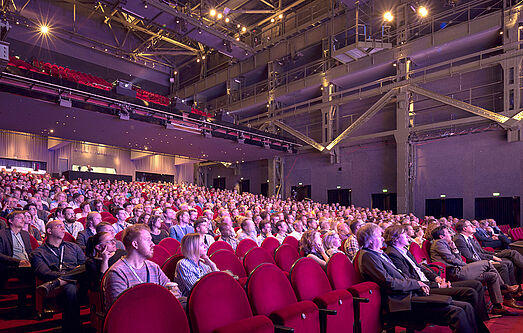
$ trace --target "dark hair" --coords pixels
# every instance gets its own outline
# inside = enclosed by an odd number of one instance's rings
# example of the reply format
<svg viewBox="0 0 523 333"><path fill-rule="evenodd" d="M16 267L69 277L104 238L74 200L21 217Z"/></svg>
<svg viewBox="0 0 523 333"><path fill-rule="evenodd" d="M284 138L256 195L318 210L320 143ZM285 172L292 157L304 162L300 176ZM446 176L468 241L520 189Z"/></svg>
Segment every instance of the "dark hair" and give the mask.
<svg viewBox="0 0 523 333"><path fill-rule="evenodd" d="M465 225L467 221L466 219L461 219L455 224L455 228L456 232L460 233L464 230L465 226Z"/></svg>
<svg viewBox="0 0 523 333"><path fill-rule="evenodd" d="M154 224L157 223L155 222L161 218L161 217L157 215L151 215L148 221L147 222L147 226L152 229Z"/></svg>
<svg viewBox="0 0 523 333"><path fill-rule="evenodd" d="M85 249L86 256L91 257L95 257L96 255L96 245L100 244L101 242L102 237L106 235L107 235L111 234L107 232L97 232L96 234L88 238L86 245L86 251Z"/></svg>
<svg viewBox="0 0 523 333"><path fill-rule="evenodd" d="M363 248L364 247L369 247L370 245L370 241L372 238L374 234L375 230L377 230L381 228L377 225L373 223L367 223L364 225L358 230L356 235L359 246Z"/></svg>
<svg viewBox="0 0 523 333"><path fill-rule="evenodd" d="M204 217L200 217L194 222L193 227L194 225L194 230L196 230L196 229L199 225L207 222L207 219Z"/></svg>
<svg viewBox="0 0 523 333"><path fill-rule="evenodd" d="M393 225L385 229L383 236L385 243L389 246L390 246L394 245L400 236L406 231L406 227L401 225Z"/></svg>
<svg viewBox="0 0 523 333"><path fill-rule="evenodd" d="M15 210L13 211L7 215L7 219L8 221L12 221L16 216L20 215L24 215L25 213L25 211L21 210Z"/></svg>
<svg viewBox="0 0 523 333"><path fill-rule="evenodd" d="M183 210L179 210L176 214L176 218L179 222L180 218L180 216L184 214L184 213L188 213L189 215L189 211L184 209Z"/></svg>
<svg viewBox="0 0 523 333"><path fill-rule="evenodd" d="M112 224L108 222L103 221L99 223L96 227L96 231L97 233L101 232L102 229L106 226L110 226L112 229Z"/></svg>
<svg viewBox="0 0 523 333"><path fill-rule="evenodd" d="M356 228L358 224L362 224L362 222L356 219L357 220L352 221L349 226L350 229L353 234L356 234Z"/></svg>
<svg viewBox="0 0 523 333"><path fill-rule="evenodd" d="M441 238L444 234L444 230L448 228L445 226L440 226L438 227L437 227L433 230L432 231L431 235L434 240L437 240Z"/></svg>
<svg viewBox="0 0 523 333"><path fill-rule="evenodd" d="M26 211L28 211L31 206L34 206L35 208L37 207L36 204L32 203L29 203L25 205L23 209Z"/></svg>
<svg viewBox="0 0 523 333"><path fill-rule="evenodd" d="M264 220L259 223L259 227L260 231L264 229L267 224L271 225L270 224L270 222L266 220Z"/></svg>

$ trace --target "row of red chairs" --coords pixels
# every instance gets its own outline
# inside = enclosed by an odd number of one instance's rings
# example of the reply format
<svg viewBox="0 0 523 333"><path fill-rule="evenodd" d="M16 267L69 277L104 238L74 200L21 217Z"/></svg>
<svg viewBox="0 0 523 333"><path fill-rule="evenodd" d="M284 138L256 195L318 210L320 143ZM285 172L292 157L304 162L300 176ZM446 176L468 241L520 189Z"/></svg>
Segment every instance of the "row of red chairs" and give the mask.
<svg viewBox="0 0 523 333"><path fill-rule="evenodd" d="M137 91L136 92L136 98L149 102L155 103L161 105L167 106L170 104L170 100L167 97L141 89L137 87L133 86L133 90Z"/></svg>
<svg viewBox="0 0 523 333"><path fill-rule="evenodd" d="M510 235L514 241L522 240L523 238L523 228L519 227L515 228L510 229Z"/></svg>

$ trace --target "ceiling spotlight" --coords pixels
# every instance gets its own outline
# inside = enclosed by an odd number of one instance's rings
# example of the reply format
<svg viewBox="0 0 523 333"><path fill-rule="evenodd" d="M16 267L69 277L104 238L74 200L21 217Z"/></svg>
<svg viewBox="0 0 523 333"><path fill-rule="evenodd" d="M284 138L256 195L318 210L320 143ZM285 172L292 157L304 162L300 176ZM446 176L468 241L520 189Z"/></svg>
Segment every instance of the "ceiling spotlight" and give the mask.
<svg viewBox="0 0 523 333"><path fill-rule="evenodd" d="M216 15L216 10L215 9L211 9L209 13L211 17L217 16Z"/></svg>
<svg viewBox="0 0 523 333"><path fill-rule="evenodd" d="M196 60L198 64L200 62L200 58L199 58Z"/></svg>
<svg viewBox="0 0 523 333"><path fill-rule="evenodd" d="M206 56L204 54L202 57L202 60L205 60L206 58Z"/></svg>
<svg viewBox="0 0 523 333"><path fill-rule="evenodd" d="M240 24L237 24L237 25L238 30L241 26Z"/></svg>
<svg viewBox="0 0 523 333"><path fill-rule="evenodd" d="M386 22L392 22L394 18L391 12L389 11L388 11L384 13L383 17Z"/></svg>
<svg viewBox="0 0 523 333"><path fill-rule="evenodd" d="M248 31L247 30L247 28L246 27L242 27L241 31L244 32Z"/></svg>
<svg viewBox="0 0 523 333"><path fill-rule="evenodd" d="M236 37L236 41L240 41L240 38L238 37Z"/></svg>
<svg viewBox="0 0 523 333"><path fill-rule="evenodd" d="M49 32L49 27L45 25L41 25L40 28L40 32L43 34L48 34Z"/></svg>
<svg viewBox="0 0 523 333"><path fill-rule="evenodd" d="M144 1L143 4L144 4L144 8L146 8L147 10L148 6L146 1Z"/></svg>
<svg viewBox="0 0 523 333"><path fill-rule="evenodd" d="M179 24L180 22L179 18L176 18L176 24Z"/></svg>
<svg viewBox="0 0 523 333"><path fill-rule="evenodd" d="M279 19L283 19L283 14L279 14L278 17Z"/></svg>
<svg viewBox="0 0 523 333"><path fill-rule="evenodd" d="M418 8L418 14L422 17L426 17L428 14L428 9L426 7L422 6Z"/></svg>
<svg viewBox="0 0 523 333"><path fill-rule="evenodd" d="M197 32L198 30L198 34L202 34L202 32L201 28L198 28Z"/></svg>
<svg viewBox="0 0 523 333"><path fill-rule="evenodd" d="M223 15L220 13L218 13L217 18L219 20L223 18Z"/></svg>
<svg viewBox="0 0 523 333"><path fill-rule="evenodd" d="M227 16L227 18L225 18L225 22L228 23L230 22L230 20Z"/></svg>
<svg viewBox="0 0 523 333"><path fill-rule="evenodd" d="M179 73L176 71L174 71L173 74L176 75Z"/></svg>
<svg viewBox="0 0 523 333"><path fill-rule="evenodd" d="M270 22L273 23L275 22L275 19L273 18L271 18Z"/></svg>

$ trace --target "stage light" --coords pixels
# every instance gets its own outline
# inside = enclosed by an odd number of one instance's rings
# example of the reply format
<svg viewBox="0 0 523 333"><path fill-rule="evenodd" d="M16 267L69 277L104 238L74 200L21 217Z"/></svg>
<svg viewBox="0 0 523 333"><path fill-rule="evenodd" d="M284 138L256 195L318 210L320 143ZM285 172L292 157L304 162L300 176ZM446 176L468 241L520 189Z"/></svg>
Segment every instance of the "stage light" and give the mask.
<svg viewBox="0 0 523 333"><path fill-rule="evenodd" d="M418 14L422 17L426 17L428 14L428 9L426 7L422 6L418 8Z"/></svg>
<svg viewBox="0 0 523 333"><path fill-rule="evenodd" d="M273 23L275 22L275 19L273 18L271 18L270 22Z"/></svg>
<svg viewBox="0 0 523 333"><path fill-rule="evenodd" d="M196 60L198 64L200 62L200 58L199 58Z"/></svg>
<svg viewBox="0 0 523 333"><path fill-rule="evenodd" d="M385 12L383 16L384 20L388 22L392 22L394 18L391 12L390 11L386 11L388 12Z"/></svg>
<svg viewBox="0 0 523 333"><path fill-rule="evenodd" d="M230 22L230 20L227 16L227 18L225 18L225 22L228 23Z"/></svg>
<svg viewBox="0 0 523 333"><path fill-rule="evenodd" d="M49 32L49 27L45 25L41 25L40 28L40 32L45 35L46 34L50 33Z"/></svg>
<svg viewBox="0 0 523 333"><path fill-rule="evenodd" d="M240 24L237 24L237 25L238 30L241 26Z"/></svg>
<svg viewBox="0 0 523 333"><path fill-rule="evenodd" d="M216 10L215 9L211 9L209 13L211 17L217 16L216 15Z"/></svg>
<svg viewBox="0 0 523 333"><path fill-rule="evenodd" d="M278 17L279 19L283 19L283 14L279 14Z"/></svg>
<svg viewBox="0 0 523 333"><path fill-rule="evenodd" d="M202 57L202 60L205 60L206 58L206 56L204 54Z"/></svg>
<svg viewBox="0 0 523 333"><path fill-rule="evenodd" d="M240 41L240 38L238 37L236 37L236 41Z"/></svg>
<svg viewBox="0 0 523 333"><path fill-rule="evenodd" d="M218 13L217 18L219 20L221 20L223 17L224 16L220 13Z"/></svg>
<svg viewBox="0 0 523 333"><path fill-rule="evenodd" d="M246 27L242 27L242 32L246 32L247 30L247 28Z"/></svg>

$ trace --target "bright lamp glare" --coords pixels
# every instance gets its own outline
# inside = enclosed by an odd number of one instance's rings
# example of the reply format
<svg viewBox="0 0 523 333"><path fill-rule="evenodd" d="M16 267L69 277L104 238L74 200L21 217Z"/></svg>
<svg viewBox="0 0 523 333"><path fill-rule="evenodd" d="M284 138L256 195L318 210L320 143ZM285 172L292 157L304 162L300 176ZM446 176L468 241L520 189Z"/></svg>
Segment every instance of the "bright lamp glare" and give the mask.
<svg viewBox="0 0 523 333"><path fill-rule="evenodd" d="M394 18L391 12L390 11L386 11L388 12L384 13L384 17L383 15L384 20L388 22L392 22Z"/></svg>
<svg viewBox="0 0 523 333"><path fill-rule="evenodd" d="M219 20L223 18L223 15L220 13L218 13L217 18Z"/></svg>
<svg viewBox="0 0 523 333"><path fill-rule="evenodd" d="M216 14L216 10L215 9L211 9L209 15L210 13L210 16L214 17Z"/></svg>
<svg viewBox="0 0 523 333"><path fill-rule="evenodd" d="M428 14L428 9L426 7L422 6L423 7L419 7L418 12L418 14L422 17L426 17Z"/></svg>
<svg viewBox="0 0 523 333"><path fill-rule="evenodd" d="M45 25L41 25L43 26L40 26L40 31L42 34L46 34L49 33L49 27Z"/></svg>

